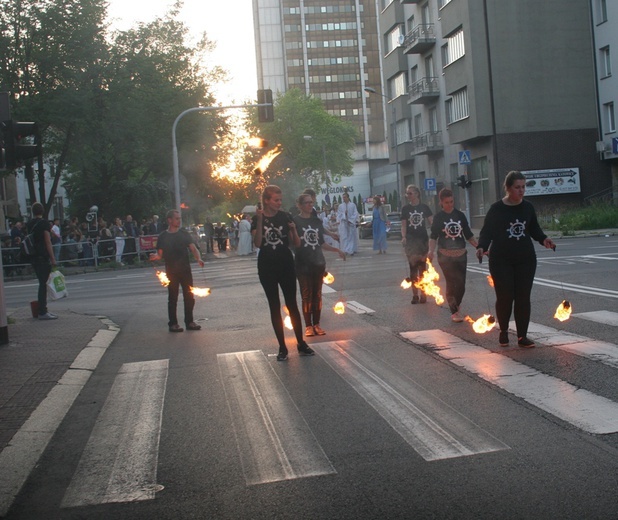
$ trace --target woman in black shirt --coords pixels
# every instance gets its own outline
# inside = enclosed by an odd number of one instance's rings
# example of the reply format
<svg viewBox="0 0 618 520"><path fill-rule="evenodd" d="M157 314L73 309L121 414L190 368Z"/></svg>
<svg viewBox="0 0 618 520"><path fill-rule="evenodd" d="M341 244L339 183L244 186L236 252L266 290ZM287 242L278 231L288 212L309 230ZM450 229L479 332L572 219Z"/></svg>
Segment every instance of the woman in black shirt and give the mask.
<svg viewBox="0 0 618 520"><path fill-rule="evenodd" d="M499 346L508 346L508 325L513 308L519 347L533 348L535 343L527 338L527 334L531 312L530 296L537 265L533 239L547 248L555 248L553 241L544 234L538 222L534 208L528 201L524 200L526 178L521 172L512 171L507 174L504 184L506 195L491 206L485 217L478 244L477 257L481 261L483 255L489 255L489 269L493 279L496 296L496 313L500 329Z"/></svg>
<svg viewBox="0 0 618 520"><path fill-rule="evenodd" d="M285 343L283 320L281 314L279 291L280 285L292 323L295 335L298 343L297 347L300 355L313 355L314 352L303 339L302 324L296 298L296 275L293 256L289 246L291 241L292 245L296 247L300 246L300 240L294 223L290 215L280 210L282 203L282 191L278 186L270 185L264 189L262 196L263 207L256 208L256 214L252 220L252 230L254 234L254 245L259 248L258 261L258 275L268 301L272 325L279 344L278 362L287 360L288 350Z"/></svg>

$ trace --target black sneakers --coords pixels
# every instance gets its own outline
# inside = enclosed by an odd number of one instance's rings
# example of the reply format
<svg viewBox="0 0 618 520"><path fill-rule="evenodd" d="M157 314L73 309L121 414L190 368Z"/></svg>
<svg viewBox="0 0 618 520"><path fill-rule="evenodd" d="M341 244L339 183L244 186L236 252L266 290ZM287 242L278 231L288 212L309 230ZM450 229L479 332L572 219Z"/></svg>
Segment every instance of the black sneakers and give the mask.
<svg viewBox="0 0 618 520"><path fill-rule="evenodd" d="M520 337L522 338L518 338L518 346L524 348L531 348L535 347L535 343L531 340L526 337Z"/></svg>
<svg viewBox="0 0 618 520"><path fill-rule="evenodd" d="M287 360L288 354L288 353L287 349L283 350L284 349L280 349L278 354L276 358L278 362L279 361L283 361Z"/></svg>
<svg viewBox="0 0 618 520"><path fill-rule="evenodd" d="M312 356L315 354L314 350L309 347L310 346L305 343L298 345L298 351L300 356Z"/></svg>
<svg viewBox="0 0 618 520"><path fill-rule="evenodd" d="M508 331L502 331L501 329L499 336L499 342L500 346L505 347L509 345Z"/></svg>

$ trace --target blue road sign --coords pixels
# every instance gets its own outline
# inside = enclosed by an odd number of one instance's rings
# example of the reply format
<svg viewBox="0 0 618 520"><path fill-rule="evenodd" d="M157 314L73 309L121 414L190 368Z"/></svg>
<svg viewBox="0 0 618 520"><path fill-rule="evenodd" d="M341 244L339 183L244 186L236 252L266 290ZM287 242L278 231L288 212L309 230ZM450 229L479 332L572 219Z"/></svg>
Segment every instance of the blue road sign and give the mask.
<svg viewBox="0 0 618 520"><path fill-rule="evenodd" d="M425 191L435 191L436 189L436 179L434 178L426 178L424 182L424 185Z"/></svg>
<svg viewBox="0 0 618 520"><path fill-rule="evenodd" d="M468 150L462 150L464 151L459 151L459 164L465 165L470 164L471 164L471 152Z"/></svg>

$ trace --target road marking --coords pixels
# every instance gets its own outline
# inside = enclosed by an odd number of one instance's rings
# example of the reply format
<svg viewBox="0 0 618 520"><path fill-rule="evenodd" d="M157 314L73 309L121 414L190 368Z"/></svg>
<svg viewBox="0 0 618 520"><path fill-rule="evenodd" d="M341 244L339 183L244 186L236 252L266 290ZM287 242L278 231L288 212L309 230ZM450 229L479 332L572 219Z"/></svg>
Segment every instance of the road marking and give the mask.
<svg viewBox="0 0 618 520"><path fill-rule="evenodd" d="M217 359L237 441L237 445L246 482L249 485L337 473L265 355L260 350L233 353L218 354Z"/></svg>
<svg viewBox="0 0 618 520"><path fill-rule="evenodd" d="M73 507L98 504L149 500L154 498L156 491L161 489L156 482L159 443L163 406L168 374L169 360L159 360L124 364L115 379L112 388L94 427L74 475L62 501L61 507Z"/></svg>
<svg viewBox="0 0 618 520"><path fill-rule="evenodd" d="M90 377L99 359L115 338L120 329L112 321L105 318L101 320L110 330L100 329L82 352L86 351L90 353L86 358L79 356L19 430L0 454L0 518L5 516L29 475L34 468L55 432ZM101 355L92 352L98 351Z"/></svg>
<svg viewBox="0 0 618 520"><path fill-rule="evenodd" d="M426 330L400 333L402 337L414 343L431 348L442 357L512 394L517 396L539 408L587 432L598 434L618 433L618 403L584 390L552 376L547 375L505 356L475 345L440 330Z"/></svg>
<svg viewBox="0 0 618 520"><path fill-rule="evenodd" d="M590 338L563 331L550 327L530 322L527 336L545 346L551 346L570 353L596 361L614 368L618 368L618 345L612 343L594 340ZM516 331L515 323L511 322L509 326L510 330Z"/></svg>
<svg viewBox="0 0 618 520"><path fill-rule="evenodd" d="M320 355L360 396L364 398L397 433L424 459L429 461L466 456L502 450L510 448L395 368L385 363L365 349L352 341L313 343L312 346Z"/></svg>
<svg viewBox="0 0 618 520"><path fill-rule="evenodd" d="M355 301L347 301L346 304L346 308L356 313L357 314L371 314L375 313L375 311Z"/></svg>
<svg viewBox="0 0 618 520"><path fill-rule="evenodd" d="M614 298L618 298L618 291L587 286L583 286L574 284L535 277L534 280L534 284L564 290L568 290L572 292L576 292L598 296ZM467 270L473 272L485 275L489 275L489 270L472 266L468 266Z"/></svg>
<svg viewBox="0 0 618 520"><path fill-rule="evenodd" d="M598 311L579 313L575 313L571 316L603 324L614 326L618 326L618 313L613 312L604 310L600 310L602 311Z"/></svg>

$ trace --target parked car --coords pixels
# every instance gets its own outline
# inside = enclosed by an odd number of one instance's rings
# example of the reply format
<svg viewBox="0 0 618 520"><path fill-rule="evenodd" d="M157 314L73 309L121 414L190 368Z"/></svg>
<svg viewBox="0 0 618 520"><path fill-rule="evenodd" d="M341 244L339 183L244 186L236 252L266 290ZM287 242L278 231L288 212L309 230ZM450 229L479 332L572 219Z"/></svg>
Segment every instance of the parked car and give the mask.
<svg viewBox="0 0 618 520"><path fill-rule="evenodd" d="M401 220L401 214L398 212L392 212L387 214L387 221L390 222L390 226L387 226L387 238L392 236L396 238L401 237L401 231L402 227Z"/></svg>
<svg viewBox="0 0 618 520"><path fill-rule="evenodd" d="M368 238L372 238L372 222L373 218L372 214L365 214L360 217L359 232L359 237L362 239Z"/></svg>

